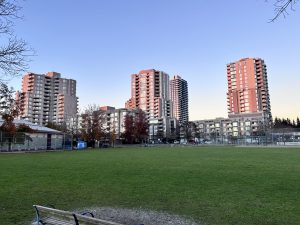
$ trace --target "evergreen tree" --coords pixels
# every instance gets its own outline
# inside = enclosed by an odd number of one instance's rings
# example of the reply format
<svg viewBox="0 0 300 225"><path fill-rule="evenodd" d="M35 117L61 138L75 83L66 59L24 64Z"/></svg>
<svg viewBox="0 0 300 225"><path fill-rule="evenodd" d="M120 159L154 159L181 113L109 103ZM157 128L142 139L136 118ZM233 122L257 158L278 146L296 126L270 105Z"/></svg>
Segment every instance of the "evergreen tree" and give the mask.
<svg viewBox="0 0 300 225"><path fill-rule="evenodd" d="M300 120L298 116L296 120L297 126L297 128L300 128Z"/></svg>

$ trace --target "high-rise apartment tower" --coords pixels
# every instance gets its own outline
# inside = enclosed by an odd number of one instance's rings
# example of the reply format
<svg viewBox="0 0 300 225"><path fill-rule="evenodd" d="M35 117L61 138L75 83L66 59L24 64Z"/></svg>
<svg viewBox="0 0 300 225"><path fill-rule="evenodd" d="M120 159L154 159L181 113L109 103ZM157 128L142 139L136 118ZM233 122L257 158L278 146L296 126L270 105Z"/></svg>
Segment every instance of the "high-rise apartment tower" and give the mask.
<svg viewBox="0 0 300 225"><path fill-rule="evenodd" d="M40 74L29 73L23 76L22 85L22 92L17 92L17 99L19 100L21 109L20 118L25 119L37 124L44 125L51 123L61 124L64 123L68 123L70 119L76 118L78 107L78 99L76 96L76 80L61 78L61 74L54 72L48 72L46 75Z"/></svg>
<svg viewBox="0 0 300 225"><path fill-rule="evenodd" d="M174 117L178 120L180 124L184 124L188 122L189 120L188 99L188 85L187 81L186 81L179 76L174 76L170 81L170 96L173 103L173 111Z"/></svg>
<svg viewBox="0 0 300 225"><path fill-rule="evenodd" d="M172 108L170 99L169 94L169 75L161 71L153 70L143 70L136 74L132 74L131 78L131 96L130 100L126 104L126 108L139 108L145 112L149 118L157 118L165 116L172 117Z"/></svg>
<svg viewBox="0 0 300 225"><path fill-rule="evenodd" d="M172 120L173 116L172 103L170 99L170 90L169 75L161 71L150 69L148 70L143 70L136 74L132 74L131 79L131 98L126 102L125 106L132 109L139 108L145 112L149 121L150 127L149 131L150 139L154 138L160 134L164 133L164 136L168 136L172 128L177 124Z"/></svg>
<svg viewBox="0 0 300 225"><path fill-rule="evenodd" d="M261 112L263 115L266 121L270 122L272 118L269 93L266 64L263 59L257 58L243 58L241 60L227 64L227 70L228 90L227 95L228 115L230 116L238 114L245 114Z"/></svg>

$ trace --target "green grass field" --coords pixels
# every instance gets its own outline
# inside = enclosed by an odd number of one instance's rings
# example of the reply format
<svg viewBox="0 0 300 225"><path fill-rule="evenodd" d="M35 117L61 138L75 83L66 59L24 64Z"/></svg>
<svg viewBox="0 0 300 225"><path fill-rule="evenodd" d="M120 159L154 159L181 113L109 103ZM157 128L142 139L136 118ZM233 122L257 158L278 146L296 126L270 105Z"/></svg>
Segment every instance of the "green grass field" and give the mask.
<svg viewBox="0 0 300 225"><path fill-rule="evenodd" d="M186 216L204 224L300 224L300 148L263 148L207 147L190 148L148 148L71 151L43 153L5 154L0 154L0 224L24 224L34 218L33 204L52 205L59 209L68 210L98 206L109 206L127 208L142 208Z"/></svg>

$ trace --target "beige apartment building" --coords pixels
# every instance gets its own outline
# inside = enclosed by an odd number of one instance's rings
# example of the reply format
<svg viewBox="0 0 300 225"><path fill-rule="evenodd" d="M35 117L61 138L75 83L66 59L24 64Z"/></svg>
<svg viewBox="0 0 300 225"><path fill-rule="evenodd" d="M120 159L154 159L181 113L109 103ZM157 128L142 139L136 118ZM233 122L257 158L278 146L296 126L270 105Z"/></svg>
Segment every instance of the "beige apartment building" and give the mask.
<svg viewBox="0 0 300 225"><path fill-rule="evenodd" d="M219 118L208 120L197 120L192 122L195 124L195 129L198 137L209 139L216 138L224 138L248 136L255 136L260 135L264 132L266 128L263 123L263 117L262 113L248 113L238 115L232 116L228 118Z"/></svg>
<svg viewBox="0 0 300 225"><path fill-rule="evenodd" d="M99 108L101 113L102 113L103 119L103 128L106 132L107 133L111 135L113 134L116 141L116 143L122 143L122 135L125 131L125 121L126 115L129 115L135 117L139 113L138 109L130 109L122 108L116 109L115 107L107 106L103 106Z"/></svg>
<svg viewBox="0 0 300 225"><path fill-rule="evenodd" d="M109 106L102 106L98 109L93 112L98 112L101 127L103 130L103 136L98 140L96 140L97 144L111 141L113 140L118 144L122 143L123 140L122 135L125 131L125 124L126 116L129 115L135 117L138 115L139 111L138 109L130 109L122 108L116 109L115 107ZM83 123L87 123L84 121L82 117L83 113L79 118L79 129L88 129L89 125Z"/></svg>
<svg viewBox="0 0 300 225"><path fill-rule="evenodd" d="M17 93L17 98L20 103L20 118L41 125L45 125L49 123L55 123L57 124L68 123L75 118L77 118L78 104L78 99L76 96L76 80L61 78L61 74L56 72L49 72L46 74L42 74L28 73L23 76L22 83L22 91Z"/></svg>

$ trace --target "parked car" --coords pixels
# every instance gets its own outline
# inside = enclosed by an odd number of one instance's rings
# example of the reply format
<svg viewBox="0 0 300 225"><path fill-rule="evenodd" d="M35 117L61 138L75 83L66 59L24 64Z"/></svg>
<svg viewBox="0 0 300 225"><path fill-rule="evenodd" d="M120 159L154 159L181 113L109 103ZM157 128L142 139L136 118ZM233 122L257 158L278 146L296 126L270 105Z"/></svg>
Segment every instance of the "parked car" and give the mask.
<svg viewBox="0 0 300 225"><path fill-rule="evenodd" d="M107 148L111 147L109 143L100 143L99 146L101 148Z"/></svg>

